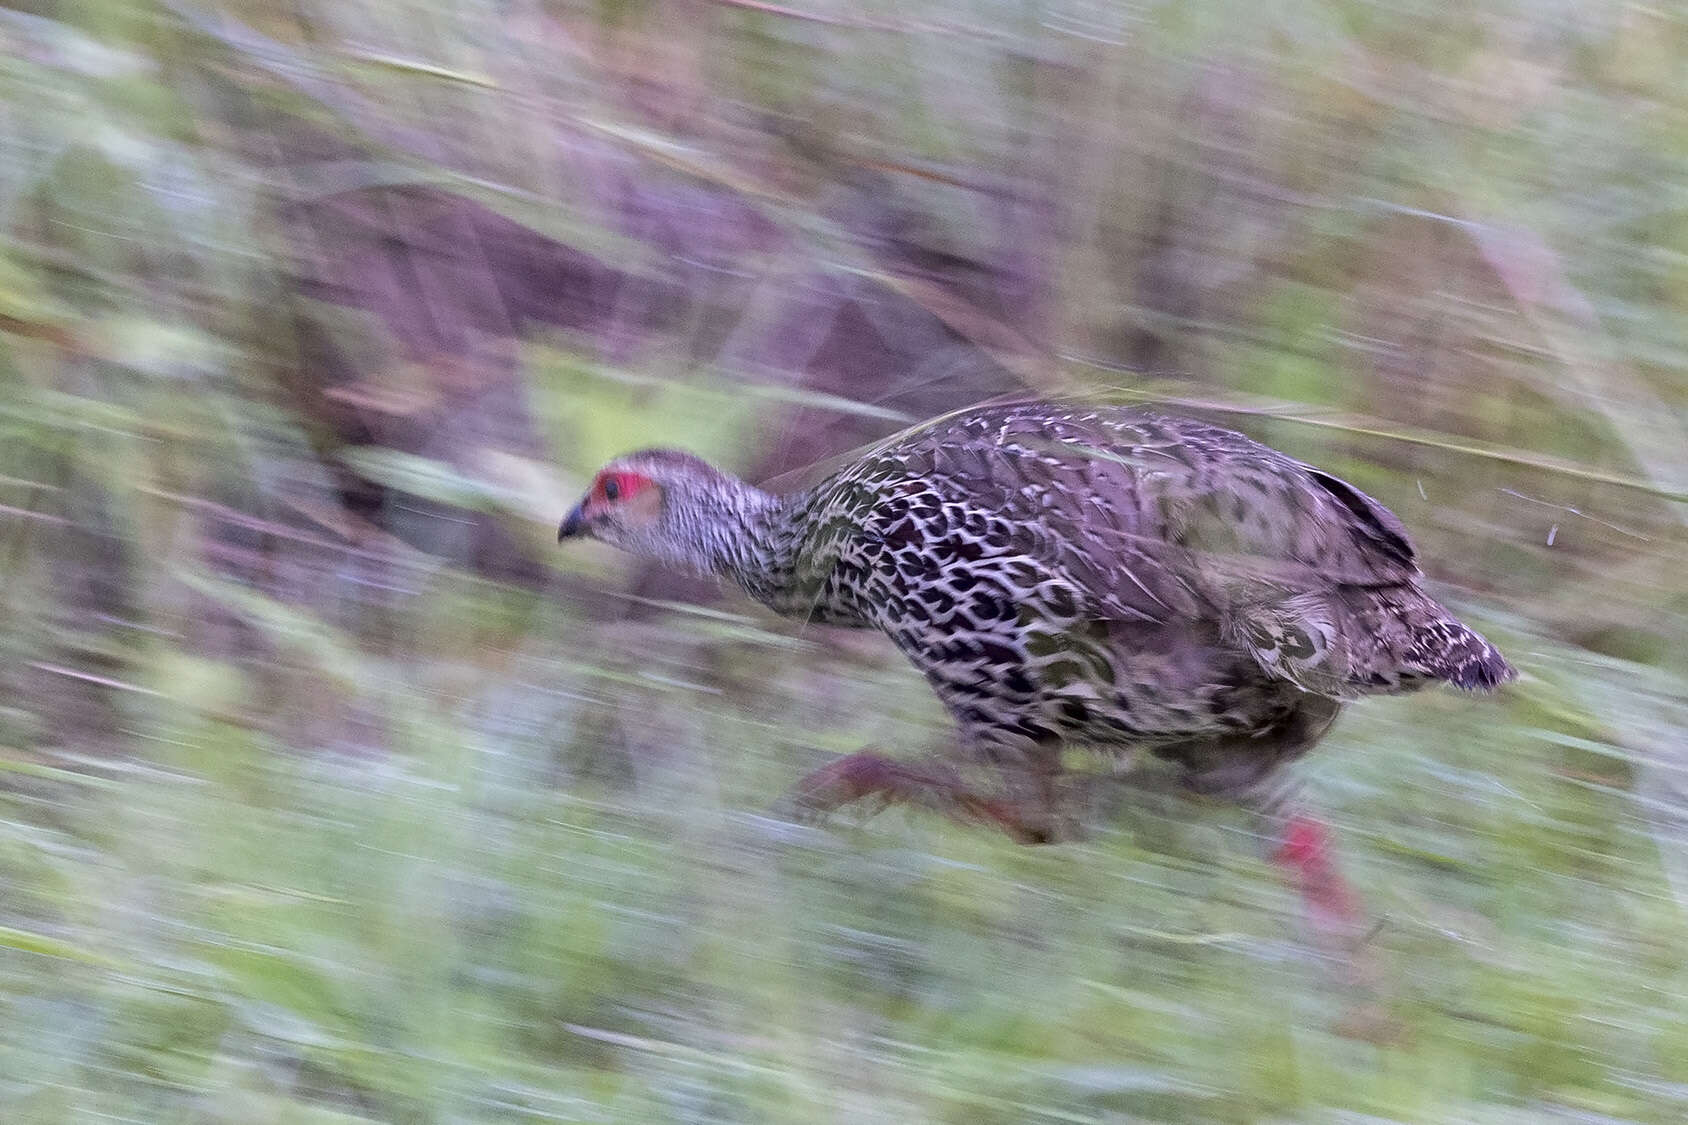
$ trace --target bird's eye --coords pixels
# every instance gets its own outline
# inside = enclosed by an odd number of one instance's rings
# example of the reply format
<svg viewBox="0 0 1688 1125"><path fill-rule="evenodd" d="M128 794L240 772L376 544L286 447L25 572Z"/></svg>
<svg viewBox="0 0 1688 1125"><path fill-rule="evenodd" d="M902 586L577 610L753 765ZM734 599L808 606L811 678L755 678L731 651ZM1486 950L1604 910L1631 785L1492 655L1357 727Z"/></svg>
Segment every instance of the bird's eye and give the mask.
<svg viewBox="0 0 1688 1125"><path fill-rule="evenodd" d="M602 473L594 483L592 497L593 504L615 505L624 502L631 502L641 495L651 483L647 478L632 472L616 471Z"/></svg>

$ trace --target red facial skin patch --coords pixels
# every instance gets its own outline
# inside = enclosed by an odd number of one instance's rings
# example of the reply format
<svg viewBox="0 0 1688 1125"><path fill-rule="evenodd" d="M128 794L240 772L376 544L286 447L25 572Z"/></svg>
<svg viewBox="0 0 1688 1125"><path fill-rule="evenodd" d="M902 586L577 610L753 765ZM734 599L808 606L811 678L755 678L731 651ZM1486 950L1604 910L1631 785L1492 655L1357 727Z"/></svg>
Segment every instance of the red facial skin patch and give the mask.
<svg viewBox="0 0 1688 1125"><path fill-rule="evenodd" d="M643 475L627 471L607 471L599 474L594 481L589 496L589 507L597 509L610 505L624 503L653 486L653 482Z"/></svg>

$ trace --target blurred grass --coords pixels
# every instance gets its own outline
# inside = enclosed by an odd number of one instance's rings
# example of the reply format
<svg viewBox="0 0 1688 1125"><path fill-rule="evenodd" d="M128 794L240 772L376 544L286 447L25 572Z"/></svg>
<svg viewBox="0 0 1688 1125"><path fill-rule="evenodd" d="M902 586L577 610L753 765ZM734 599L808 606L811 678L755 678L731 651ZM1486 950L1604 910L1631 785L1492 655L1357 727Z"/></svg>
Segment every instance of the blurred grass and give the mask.
<svg viewBox="0 0 1688 1125"><path fill-rule="evenodd" d="M0 11L0 867L0 1116L9 1121L1679 1121L1688 1115L1688 587L1682 566L1688 466L1688 183L1682 14L1643 5L1293 3L798 5L84 2ZM586 473L613 452L670 441L748 468L788 407L852 397L695 358L707 309L633 345L541 331L514 358L544 449L324 448L324 425L285 390L298 351L283 311L296 257L275 216L287 202L395 181L446 185L532 230L656 280L680 270L721 301L746 260L757 272L726 333L748 335L818 275L910 300L1038 385L1155 397L1203 407L1382 496L1415 532L1442 591L1527 672L1499 702L1432 694L1359 706L1305 768L1343 832L1348 869L1386 921L1375 938L1397 1039L1376 1045L1335 1036L1339 1010L1279 888L1225 812L1149 807L1091 818L1084 843L1030 850L901 810L816 830L768 812L804 768L865 743L912 751L946 736L927 689L881 648L765 620L734 601L701 610L633 596L625 559L584 551L525 589L473 575L335 508L336 471L501 519L523 543L541 543ZM1010 240L970 177L1046 187L1061 205L1038 244L1054 305L1038 334L880 266L836 196L864 168L889 168L947 248ZM633 181L737 200L788 241L701 272L605 201L608 166ZM247 132L270 115L305 122L368 153L361 159L265 158ZM397 362L368 374L399 402L434 392ZM298 548L248 565L229 526Z"/></svg>

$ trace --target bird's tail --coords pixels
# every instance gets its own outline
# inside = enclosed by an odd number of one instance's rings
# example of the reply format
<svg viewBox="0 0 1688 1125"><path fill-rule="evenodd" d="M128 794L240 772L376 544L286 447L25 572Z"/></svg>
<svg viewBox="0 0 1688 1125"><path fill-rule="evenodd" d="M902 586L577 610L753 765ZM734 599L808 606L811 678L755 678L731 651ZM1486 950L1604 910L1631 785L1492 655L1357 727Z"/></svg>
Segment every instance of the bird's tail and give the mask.
<svg viewBox="0 0 1688 1125"><path fill-rule="evenodd" d="M1436 613L1406 614L1411 630L1401 658L1407 673L1445 681L1467 691L1489 691L1516 677L1516 670L1485 638L1456 619L1437 603L1425 598Z"/></svg>
<svg viewBox="0 0 1688 1125"><path fill-rule="evenodd" d="M1451 612L1413 583L1384 588L1368 587L1306 594L1251 607L1236 617L1236 634L1269 676L1290 681L1308 692L1341 697L1416 690L1433 681L1444 681L1467 690L1491 690L1516 677L1516 671L1487 640L1454 618Z"/></svg>

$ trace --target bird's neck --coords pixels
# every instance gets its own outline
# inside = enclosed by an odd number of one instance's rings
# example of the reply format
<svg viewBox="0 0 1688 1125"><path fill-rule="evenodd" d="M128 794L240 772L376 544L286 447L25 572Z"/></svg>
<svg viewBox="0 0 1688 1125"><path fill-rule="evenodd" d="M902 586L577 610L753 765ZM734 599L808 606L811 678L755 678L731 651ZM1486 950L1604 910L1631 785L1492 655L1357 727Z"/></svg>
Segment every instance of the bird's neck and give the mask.
<svg viewBox="0 0 1688 1125"><path fill-rule="evenodd" d="M734 479L729 492L720 498L720 506L700 528L699 557L704 571L731 580L756 599L775 606L790 585L800 544L792 516L801 498L776 496Z"/></svg>

